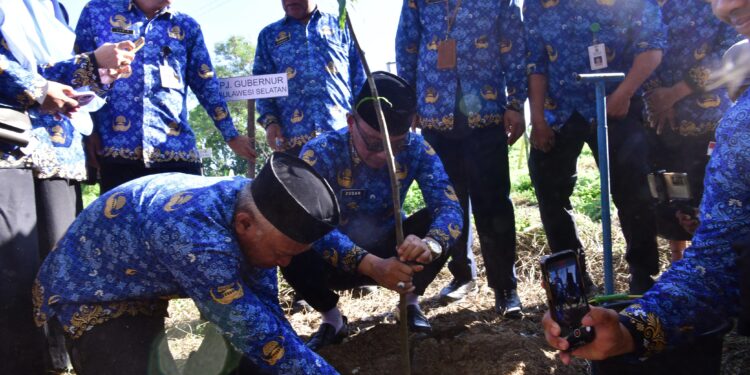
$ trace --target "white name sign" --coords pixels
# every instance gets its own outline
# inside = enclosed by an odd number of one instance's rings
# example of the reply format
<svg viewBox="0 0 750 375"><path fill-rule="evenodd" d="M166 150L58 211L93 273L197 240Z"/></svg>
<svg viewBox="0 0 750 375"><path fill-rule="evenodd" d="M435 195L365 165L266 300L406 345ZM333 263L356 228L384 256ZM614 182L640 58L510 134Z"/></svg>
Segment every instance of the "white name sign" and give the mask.
<svg viewBox="0 0 750 375"><path fill-rule="evenodd" d="M207 159L212 157L212 148L202 148L198 150L199 154L199 157L202 159Z"/></svg>
<svg viewBox="0 0 750 375"><path fill-rule="evenodd" d="M287 76L284 72L279 74L260 75L241 77L223 78L219 78L220 90L226 101L237 101L253 99L279 97L288 96L288 89Z"/></svg>

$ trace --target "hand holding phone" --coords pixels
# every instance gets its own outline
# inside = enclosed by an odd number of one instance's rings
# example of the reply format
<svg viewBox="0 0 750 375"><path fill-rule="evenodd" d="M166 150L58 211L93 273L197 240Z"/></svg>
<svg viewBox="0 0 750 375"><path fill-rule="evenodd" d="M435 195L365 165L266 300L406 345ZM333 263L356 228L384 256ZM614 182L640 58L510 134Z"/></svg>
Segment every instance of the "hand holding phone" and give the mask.
<svg viewBox="0 0 750 375"><path fill-rule="evenodd" d="M76 91L71 97L71 98L76 100L80 104L78 105L82 107L85 106L95 99L96 95L93 91Z"/></svg>
<svg viewBox="0 0 750 375"><path fill-rule="evenodd" d="M561 252L543 257L540 261L543 277L544 286L546 291L551 318L561 327L560 337L565 337L570 345L567 351L571 351L592 341L595 337L594 328L581 326L581 320L590 310L585 292L584 282L576 253L570 250L566 250Z"/></svg>
<svg viewBox="0 0 750 375"><path fill-rule="evenodd" d="M112 81L119 78L129 78L132 74L132 69L130 61L122 61L117 69L107 72L107 76L116 77ZM117 47L127 51L130 55L134 56L139 50L145 46L145 37L141 37L136 40L132 42L128 41L119 43ZM131 43L134 47L130 48Z"/></svg>

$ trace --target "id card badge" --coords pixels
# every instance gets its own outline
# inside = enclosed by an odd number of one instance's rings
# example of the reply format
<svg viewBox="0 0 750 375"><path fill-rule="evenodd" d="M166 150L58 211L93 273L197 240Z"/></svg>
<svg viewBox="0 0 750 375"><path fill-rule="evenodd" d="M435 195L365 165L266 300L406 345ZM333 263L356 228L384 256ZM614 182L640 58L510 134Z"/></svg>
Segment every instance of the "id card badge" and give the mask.
<svg viewBox="0 0 750 375"><path fill-rule="evenodd" d="M441 70L452 69L456 68L456 49L457 45L455 39L445 39L438 44L437 68Z"/></svg>
<svg viewBox="0 0 750 375"><path fill-rule="evenodd" d="M180 78L172 67L167 64L160 64L159 70L162 87L170 89L174 89L179 90L183 88Z"/></svg>
<svg viewBox="0 0 750 375"><path fill-rule="evenodd" d="M605 44L599 43L588 47L588 53L590 62L591 70L599 70L604 69L608 67Z"/></svg>

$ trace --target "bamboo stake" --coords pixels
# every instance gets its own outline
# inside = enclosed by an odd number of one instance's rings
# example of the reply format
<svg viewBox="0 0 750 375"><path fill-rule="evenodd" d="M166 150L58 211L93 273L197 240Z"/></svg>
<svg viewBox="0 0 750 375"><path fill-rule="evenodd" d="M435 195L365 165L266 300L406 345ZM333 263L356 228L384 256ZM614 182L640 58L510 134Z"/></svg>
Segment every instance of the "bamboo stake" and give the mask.
<svg viewBox="0 0 750 375"><path fill-rule="evenodd" d="M401 205L399 191L399 184L396 174L395 162L385 118L380 102L381 101L377 99L373 101L382 138L383 146L387 156L387 164L390 178L393 208L394 213L396 240L397 246L400 246L404 240L401 212ZM409 337L407 321L406 304L405 294L400 294L399 308L400 324L399 328L401 339L401 360L403 373L407 375L411 375L411 368L409 346ZM360 45L357 38L351 21L351 17L346 16L346 23L359 55L367 77L367 81L371 90L372 96L378 99L379 95L363 50Z"/></svg>

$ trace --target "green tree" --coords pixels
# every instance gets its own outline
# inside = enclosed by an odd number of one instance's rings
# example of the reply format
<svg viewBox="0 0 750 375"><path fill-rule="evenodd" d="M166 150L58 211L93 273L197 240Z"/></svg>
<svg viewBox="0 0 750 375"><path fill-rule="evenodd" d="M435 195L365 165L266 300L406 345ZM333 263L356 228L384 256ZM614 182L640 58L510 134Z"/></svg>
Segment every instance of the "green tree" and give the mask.
<svg viewBox="0 0 750 375"><path fill-rule="evenodd" d="M196 141L199 149L211 149L211 157L203 159L204 174L210 176L245 175L248 168L248 162L235 154L227 145L202 106L198 106L189 112L189 121L196 136ZM214 66L218 78L224 78L251 75L255 49L252 43L242 36L231 36L226 41L215 44L215 53L216 57ZM238 130L242 134L247 134L247 120L248 116L247 101L228 102L230 113ZM256 173L260 169L270 152L265 140L265 132L261 129L254 127L258 158L256 162Z"/></svg>

